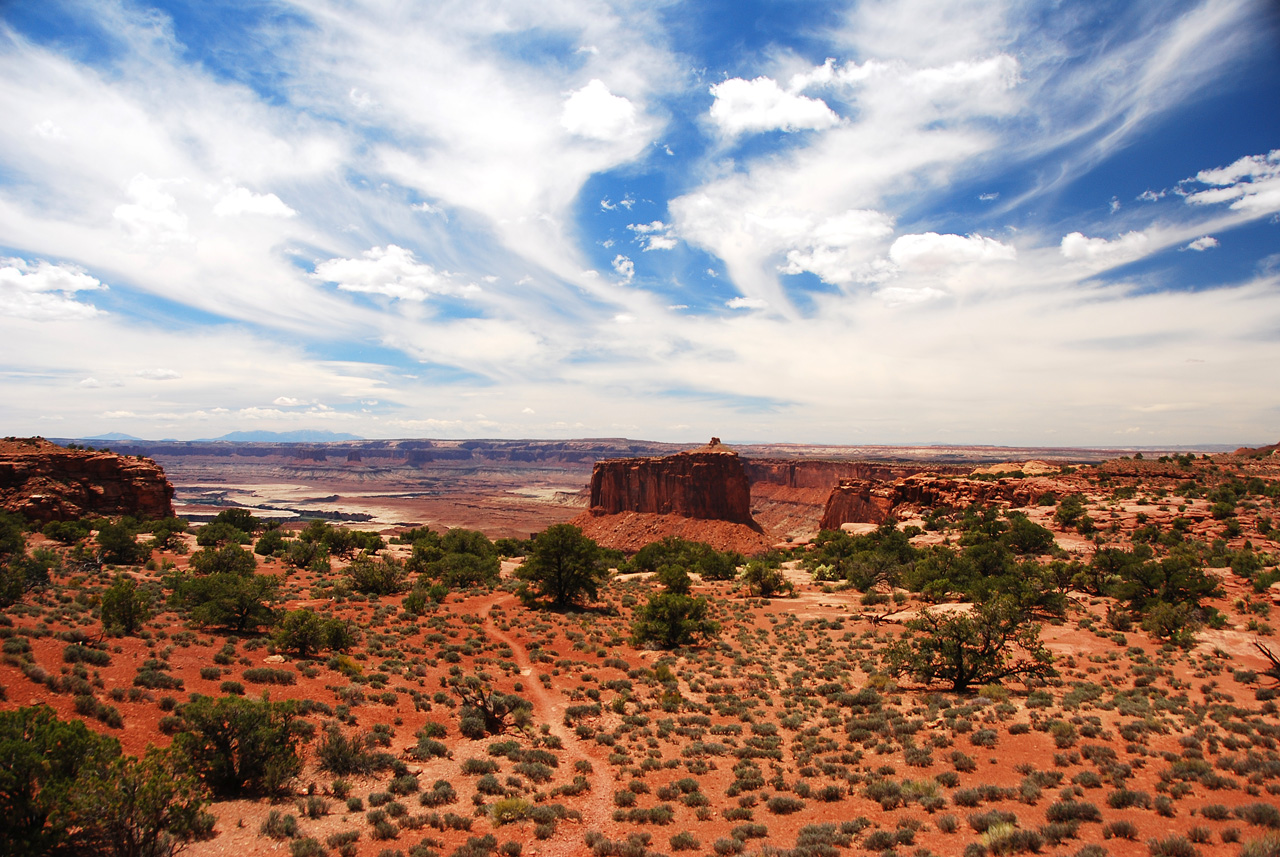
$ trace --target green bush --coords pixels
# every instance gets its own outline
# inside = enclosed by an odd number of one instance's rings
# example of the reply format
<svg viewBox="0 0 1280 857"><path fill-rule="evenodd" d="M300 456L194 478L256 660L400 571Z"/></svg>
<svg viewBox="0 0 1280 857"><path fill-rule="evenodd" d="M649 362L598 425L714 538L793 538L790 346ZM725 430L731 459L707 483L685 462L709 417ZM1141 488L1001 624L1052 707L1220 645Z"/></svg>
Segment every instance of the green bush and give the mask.
<svg viewBox="0 0 1280 857"><path fill-rule="evenodd" d="M296 720L294 703L225 696L216 699L199 696L179 709L187 728L175 736L173 746L179 757L219 796L274 795L283 793L302 768L299 746L304 726Z"/></svg>

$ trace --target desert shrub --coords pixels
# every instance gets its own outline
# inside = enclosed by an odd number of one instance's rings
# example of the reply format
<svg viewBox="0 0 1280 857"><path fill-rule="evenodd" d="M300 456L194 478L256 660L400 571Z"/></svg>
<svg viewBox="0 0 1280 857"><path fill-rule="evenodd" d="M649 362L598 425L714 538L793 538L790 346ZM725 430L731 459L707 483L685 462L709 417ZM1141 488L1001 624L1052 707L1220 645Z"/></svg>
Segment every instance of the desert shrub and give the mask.
<svg viewBox="0 0 1280 857"><path fill-rule="evenodd" d="M1135 807L1145 809L1149 808L1151 804L1151 798L1149 794L1143 791L1120 788L1108 795L1107 802L1112 809L1122 809Z"/></svg>
<svg viewBox="0 0 1280 857"><path fill-rule="evenodd" d="M1271 804L1253 803L1236 807L1234 811L1236 817L1253 825L1280 829L1280 809Z"/></svg>
<svg viewBox="0 0 1280 857"><path fill-rule="evenodd" d="M1240 849L1240 857L1280 857L1280 834L1270 833L1248 842ZM1224 835L1224 842L1227 841Z"/></svg>
<svg viewBox="0 0 1280 857"><path fill-rule="evenodd" d="M63 659L65 663L85 663L96 666L108 666L111 662L111 656L109 652L77 643L71 643L63 649Z"/></svg>
<svg viewBox="0 0 1280 857"><path fill-rule="evenodd" d="M296 673L292 671L265 667L247 668L242 676L245 681L256 684L291 685L296 684Z"/></svg>
<svg viewBox="0 0 1280 857"><path fill-rule="evenodd" d="M526 799L515 797L499 799L490 807L490 815L494 824L499 826L509 823L520 821L526 818L532 805Z"/></svg>
<svg viewBox="0 0 1280 857"><path fill-rule="evenodd" d="M297 835L297 819L291 814L282 815L280 811L274 809L269 812L267 817L260 826L259 831L260 835L266 836L275 839L290 839Z"/></svg>
<svg viewBox="0 0 1280 857"><path fill-rule="evenodd" d="M1097 822L1101 821L1101 815L1097 807L1093 804L1085 801L1061 800L1049 806L1046 812L1046 819L1050 822L1064 822L1068 821Z"/></svg>
<svg viewBox="0 0 1280 857"><path fill-rule="evenodd" d="M1161 839L1150 839L1147 844L1151 857L1199 857L1200 853L1188 839L1180 835L1174 834Z"/></svg>
<svg viewBox="0 0 1280 857"><path fill-rule="evenodd" d="M698 850L702 845L697 838L687 831L683 831L670 837L669 844L672 851Z"/></svg>
<svg viewBox="0 0 1280 857"><path fill-rule="evenodd" d="M1131 821L1124 819L1120 819L1108 823L1103 826L1101 830L1104 839L1116 838L1130 840L1136 840L1139 832L1137 826Z"/></svg>
<svg viewBox="0 0 1280 857"><path fill-rule="evenodd" d="M805 802L801 799L785 795L775 795L767 800L765 804L767 809L772 813L782 815L791 814L799 811L804 808Z"/></svg>

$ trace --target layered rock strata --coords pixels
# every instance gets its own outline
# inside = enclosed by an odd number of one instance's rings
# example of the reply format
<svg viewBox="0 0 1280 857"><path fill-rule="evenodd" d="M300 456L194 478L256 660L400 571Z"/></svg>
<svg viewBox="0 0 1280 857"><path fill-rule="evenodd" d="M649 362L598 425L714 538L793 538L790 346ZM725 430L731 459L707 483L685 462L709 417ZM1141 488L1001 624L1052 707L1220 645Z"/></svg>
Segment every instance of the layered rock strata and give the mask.
<svg viewBox="0 0 1280 857"><path fill-rule="evenodd" d="M684 518L727 521L759 529L750 512L750 489L743 465L737 454L713 439L711 443L698 449L663 457L617 459L598 462L594 467L591 482L590 515L599 516L630 512L677 516Z"/></svg>
<svg viewBox="0 0 1280 857"><path fill-rule="evenodd" d="M0 440L0 509L23 514L27 519L41 523L56 520L72 520L95 515L129 515L149 519L173 516L173 489L160 466L148 459L131 458L109 452L67 449L39 438L19 439Z"/></svg>

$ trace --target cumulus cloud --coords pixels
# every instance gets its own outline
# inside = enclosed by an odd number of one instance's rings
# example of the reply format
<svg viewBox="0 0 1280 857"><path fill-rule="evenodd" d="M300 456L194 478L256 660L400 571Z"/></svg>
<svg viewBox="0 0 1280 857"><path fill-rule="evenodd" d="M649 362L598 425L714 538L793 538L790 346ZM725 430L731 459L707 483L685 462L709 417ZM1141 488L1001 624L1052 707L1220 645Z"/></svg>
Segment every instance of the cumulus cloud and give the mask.
<svg viewBox="0 0 1280 857"><path fill-rule="evenodd" d="M12 317L36 321L52 321L91 318L102 312L93 306L74 299L75 292L105 289L105 285L76 266L53 264L43 260L33 263L20 258L0 258L0 310Z"/></svg>
<svg viewBox="0 0 1280 857"><path fill-rule="evenodd" d="M777 130L788 132L826 129L838 124L840 118L824 101L782 90L774 79L762 76L750 81L739 78L733 78L710 87L710 92L715 99L710 109L710 117L721 132L728 136L736 136L744 133Z"/></svg>
<svg viewBox="0 0 1280 857"><path fill-rule="evenodd" d="M726 306L732 309L763 309L768 307L768 302L763 299L743 296L739 296L725 302Z"/></svg>
<svg viewBox="0 0 1280 857"><path fill-rule="evenodd" d="M889 259L903 269L936 269L960 264L1009 261L1016 259L1016 248L991 238L975 234L966 236L928 232L919 234L910 234L899 237L890 248Z"/></svg>
<svg viewBox="0 0 1280 857"><path fill-rule="evenodd" d="M235 187L223 195L213 207L213 214L219 217L225 217L248 214L272 217L292 218L298 213L282 201L274 193L256 194L244 187Z"/></svg>
<svg viewBox="0 0 1280 857"><path fill-rule="evenodd" d="M280 407L298 407L307 403L303 400L295 397L285 396L281 396L273 399L273 404Z"/></svg>
<svg viewBox="0 0 1280 857"><path fill-rule="evenodd" d="M625 283L629 283L633 280L635 273L635 267L633 262L629 257L619 254L612 260L612 266L615 272L622 278Z"/></svg>
<svg viewBox="0 0 1280 857"><path fill-rule="evenodd" d="M135 371L135 376L149 380L169 380L178 379L182 377L181 373L175 370L167 368L153 368Z"/></svg>
<svg viewBox="0 0 1280 857"><path fill-rule="evenodd" d="M610 141L622 139L632 134L637 127L637 113L635 105L627 98L612 94L601 80L593 79L585 86L569 94L564 103L561 116L561 126L573 134L595 140Z"/></svg>
<svg viewBox="0 0 1280 857"><path fill-rule="evenodd" d="M1060 254L1066 259L1098 263L1119 264L1139 258L1145 253L1149 242L1146 235L1139 232L1131 231L1113 240L1103 238L1087 237L1082 232L1073 232L1063 237L1060 246Z"/></svg>
<svg viewBox="0 0 1280 857"><path fill-rule="evenodd" d="M794 247L786 252L786 262L778 269L785 274L813 273L827 283L846 284L870 278L878 268L875 258L881 240L892 234L894 226L893 218L883 212L865 209L851 209L816 222L798 221L796 233L789 242Z"/></svg>
<svg viewBox="0 0 1280 857"><path fill-rule="evenodd" d="M1186 203L1203 205L1230 202L1230 208L1254 216L1280 211L1280 149L1274 149L1267 154L1243 157L1228 166L1200 171L1193 180L1199 183L1213 186L1208 189L1187 194Z"/></svg>
<svg viewBox="0 0 1280 857"><path fill-rule="evenodd" d="M677 239L672 232L671 225L656 220L647 224L630 224L627 228L636 233L643 243L643 251L674 249L677 243Z"/></svg>
<svg viewBox="0 0 1280 857"><path fill-rule="evenodd" d="M385 248L376 246L363 253L360 259L335 258L317 265L312 277L318 281L335 283L340 290L360 293L377 294L400 300L422 301L433 295L464 295L479 292L479 286L460 283L454 274L447 271L438 271L429 264L417 262L412 251L389 243Z"/></svg>
<svg viewBox="0 0 1280 857"><path fill-rule="evenodd" d="M1201 252L1213 248L1220 246L1220 242L1212 236L1202 236L1189 243L1184 249Z"/></svg>

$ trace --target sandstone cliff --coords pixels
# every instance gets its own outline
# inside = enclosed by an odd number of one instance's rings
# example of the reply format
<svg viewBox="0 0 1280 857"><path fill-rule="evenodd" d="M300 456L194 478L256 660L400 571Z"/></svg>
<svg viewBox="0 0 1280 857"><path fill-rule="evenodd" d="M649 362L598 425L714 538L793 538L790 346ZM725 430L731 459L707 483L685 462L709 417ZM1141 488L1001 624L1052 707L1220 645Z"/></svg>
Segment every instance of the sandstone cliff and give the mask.
<svg viewBox="0 0 1280 857"><path fill-rule="evenodd" d="M685 518L728 521L759 529L750 512L750 489L743 465L737 454L713 439L712 443L699 449L664 457L618 459L602 461L594 466L591 483L590 514L597 516L630 512L672 515Z"/></svg>
<svg viewBox="0 0 1280 857"><path fill-rule="evenodd" d="M0 440L0 508L22 514L32 521L71 520L93 515L116 515L127 514L150 519L173 516L173 488L166 479L163 470L153 461L122 456L112 453L68 449L38 438Z"/></svg>
<svg viewBox="0 0 1280 857"><path fill-rule="evenodd" d="M939 508L963 508L975 502L1007 504L1013 508L1031 505L1053 487L1051 480L1034 478L996 480L992 481L939 477L929 474L917 474L891 482L857 479L844 480L830 493L820 524L821 529L837 529L844 523L880 523L891 518L902 518Z"/></svg>

